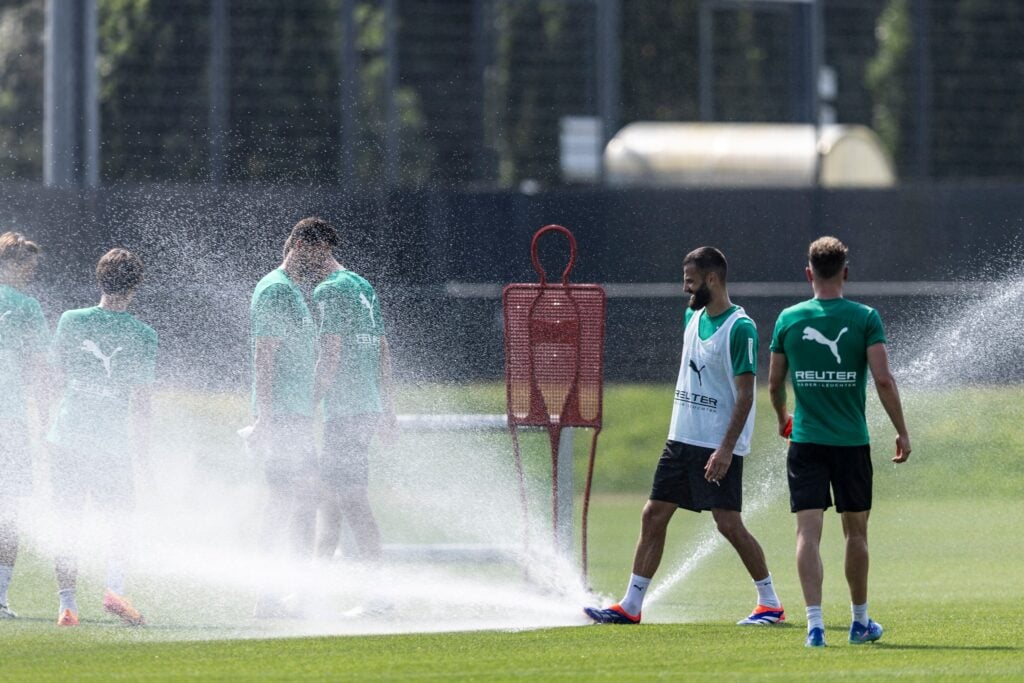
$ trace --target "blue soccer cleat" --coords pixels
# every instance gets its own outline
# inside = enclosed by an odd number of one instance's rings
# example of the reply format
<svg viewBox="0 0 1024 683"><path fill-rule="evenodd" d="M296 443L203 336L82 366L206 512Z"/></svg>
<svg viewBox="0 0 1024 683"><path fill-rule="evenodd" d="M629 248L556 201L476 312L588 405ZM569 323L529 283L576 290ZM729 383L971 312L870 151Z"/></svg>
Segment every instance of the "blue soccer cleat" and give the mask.
<svg viewBox="0 0 1024 683"><path fill-rule="evenodd" d="M785 613L782 605L776 608L764 606L759 604L749 616L742 620L737 622L738 625L770 625L779 623L785 621Z"/></svg>
<svg viewBox="0 0 1024 683"><path fill-rule="evenodd" d="M805 644L806 647L815 648L826 647L824 630L822 628L814 627L808 632Z"/></svg>
<svg viewBox="0 0 1024 683"><path fill-rule="evenodd" d="M849 644L863 644L879 640L882 636L884 631L883 627L879 624L869 619L868 623L866 626L857 621L853 621L850 628L849 639Z"/></svg>
<svg viewBox="0 0 1024 683"><path fill-rule="evenodd" d="M596 623L609 624L636 625L640 623L641 619L641 614L631 615L627 612L619 605L615 604L608 608L602 609L587 607L583 610L586 615Z"/></svg>

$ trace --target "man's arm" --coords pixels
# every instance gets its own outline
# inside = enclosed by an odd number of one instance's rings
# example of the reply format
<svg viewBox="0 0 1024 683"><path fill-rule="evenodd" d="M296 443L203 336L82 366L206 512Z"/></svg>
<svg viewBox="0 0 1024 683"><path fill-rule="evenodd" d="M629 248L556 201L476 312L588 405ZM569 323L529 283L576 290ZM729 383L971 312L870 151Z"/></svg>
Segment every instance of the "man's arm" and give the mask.
<svg viewBox="0 0 1024 683"><path fill-rule="evenodd" d="M769 393L772 406L776 413L778 425L778 433L785 438L786 426L791 417L787 407L786 377L788 373L788 360L784 353L773 352L770 359L769 376Z"/></svg>
<svg viewBox="0 0 1024 683"><path fill-rule="evenodd" d="M737 392L736 401L727 429L719 446L709 458L705 468L705 478L709 481L716 483L725 476L731 464L736 443L744 427L753 404L754 397L755 377L754 373L746 373L734 377Z"/></svg>
<svg viewBox="0 0 1024 683"><path fill-rule="evenodd" d="M274 362L275 355L281 344L281 339L274 337L256 337L254 347L254 388L257 417L251 437L255 444L269 439L273 419L272 398L272 385Z"/></svg>
<svg viewBox="0 0 1024 683"><path fill-rule="evenodd" d="M334 380L341 361L342 347L342 340L340 334L328 334L320 336L320 352L317 362L315 374L314 397L314 405L319 405Z"/></svg>
<svg viewBox="0 0 1024 683"><path fill-rule="evenodd" d="M867 360L881 402L897 432L895 456L891 460L896 463L901 463L907 460L911 452L909 435L905 424L901 401L895 379L890 370L886 348L883 343L877 343L867 347Z"/></svg>

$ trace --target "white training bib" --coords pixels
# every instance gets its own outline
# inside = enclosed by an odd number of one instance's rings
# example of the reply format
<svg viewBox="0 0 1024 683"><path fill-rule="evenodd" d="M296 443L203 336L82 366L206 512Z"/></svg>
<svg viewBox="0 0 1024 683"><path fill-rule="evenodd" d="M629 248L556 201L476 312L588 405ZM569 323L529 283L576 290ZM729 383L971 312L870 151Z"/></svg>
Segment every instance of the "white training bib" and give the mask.
<svg viewBox="0 0 1024 683"><path fill-rule="evenodd" d="M675 391L668 440L717 449L726 431L736 403L736 389L730 350L731 331L737 321L748 317L742 308L738 308L708 340L700 340L699 329L700 317L707 314L705 308L695 312L685 328L681 364ZM749 453L756 409L752 406L734 450L735 455L742 456Z"/></svg>

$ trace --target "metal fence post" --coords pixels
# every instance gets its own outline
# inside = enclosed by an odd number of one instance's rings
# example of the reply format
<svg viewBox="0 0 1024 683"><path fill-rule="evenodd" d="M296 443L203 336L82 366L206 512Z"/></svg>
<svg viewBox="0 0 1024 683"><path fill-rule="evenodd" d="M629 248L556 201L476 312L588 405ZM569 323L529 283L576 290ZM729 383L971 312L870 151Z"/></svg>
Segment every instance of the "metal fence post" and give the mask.
<svg viewBox="0 0 1024 683"><path fill-rule="evenodd" d="M931 170L931 112L932 68L930 45L930 0L913 0L912 9L912 19L914 43L915 80L914 89L914 104L916 119L914 142L914 173L919 178L929 178Z"/></svg>
<svg viewBox="0 0 1024 683"><path fill-rule="evenodd" d="M210 12L211 36L210 53L209 132L210 180L215 186L223 184L225 163L225 147L229 115L228 79L230 34L229 19L229 0L211 0Z"/></svg>
<svg viewBox="0 0 1024 683"><path fill-rule="evenodd" d="M47 0L45 33L46 54L44 80L44 121L43 168L45 185L60 187L96 187L99 182L99 147L100 119L98 103L98 76L96 68L97 44L97 17L95 0L82 0L78 2L62 2L58 0Z"/></svg>
<svg viewBox="0 0 1024 683"><path fill-rule="evenodd" d="M356 111L358 103L357 84L358 71L357 66L358 53L356 43L355 0L341 0L339 21L341 25L340 68L340 112L341 116L340 147L340 170L341 180L344 185L349 186L357 182L356 159L356 146L358 142L358 134L356 120Z"/></svg>

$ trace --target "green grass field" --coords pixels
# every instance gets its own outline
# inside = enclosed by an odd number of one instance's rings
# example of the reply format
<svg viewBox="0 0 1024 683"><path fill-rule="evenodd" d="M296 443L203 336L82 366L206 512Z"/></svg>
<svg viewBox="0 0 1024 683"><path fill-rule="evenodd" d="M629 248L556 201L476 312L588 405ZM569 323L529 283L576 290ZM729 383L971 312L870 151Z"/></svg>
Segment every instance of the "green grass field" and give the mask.
<svg viewBox="0 0 1024 683"><path fill-rule="evenodd" d="M871 614L887 628L881 642L857 647L846 645L849 610L842 570L842 541L837 516L827 515L824 544L826 574L824 607L830 647L820 652L803 648L803 609L793 561L793 523L780 470L784 465L783 443L772 435L770 410L761 396L755 448L747 467L748 525L763 545L791 623L774 628L744 629L732 625L750 609L756 594L733 551L718 543L694 569L645 608L645 624L638 627L581 626L532 630L265 639L236 636L220 622L198 628L181 614L191 606L159 598L160 580L144 580L138 595L149 604L150 627L130 631L95 613L75 631L54 627L53 582L47 559L28 552L19 563L10 596L24 618L0 624L0 679L229 678L367 680L438 679L776 680L884 679L929 680L1024 680L1024 629L1020 626L1024 591L1024 544L1019 543L1024 511L1019 495L1024 485L1018 386L906 393L905 400L915 448L910 462L897 468L887 462L892 431L874 410L876 502L872 519ZM627 580L639 513L666 428L670 386L609 386L591 516L591 583L598 592L616 600ZM245 400L233 396L189 397L167 393L159 399L177 410L176 433L187 434L193 460L218 459L220 466L244 471L246 462L217 454L236 448L231 428L244 422ZM458 389L430 387L403 392L403 412L428 403L436 411L502 412L501 387L481 386ZM655 583L664 582L710 531L710 515L679 514L673 524L665 559ZM246 636L258 635L241 599L227 595L219 606ZM537 480L546 470L535 441L528 471ZM583 439L577 439L578 475L582 476ZM766 478L774 484L763 497L756 488ZM387 492L375 482L375 501Z"/></svg>

